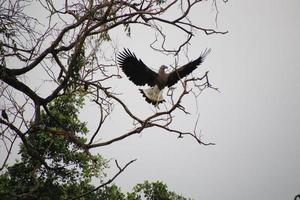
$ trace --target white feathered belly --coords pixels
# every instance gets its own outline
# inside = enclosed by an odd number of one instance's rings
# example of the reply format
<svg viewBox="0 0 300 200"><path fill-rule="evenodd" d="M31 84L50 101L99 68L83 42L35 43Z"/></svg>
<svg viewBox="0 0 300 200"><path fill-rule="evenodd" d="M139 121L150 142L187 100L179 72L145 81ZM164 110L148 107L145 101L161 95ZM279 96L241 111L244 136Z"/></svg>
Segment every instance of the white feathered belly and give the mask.
<svg viewBox="0 0 300 200"><path fill-rule="evenodd" d="M140 89L141 92L146 99L147 102L156 105L165 101L162 95L163 94L163 90L161 90L156 86L154 86L154 87L146 89Z"/></svg>

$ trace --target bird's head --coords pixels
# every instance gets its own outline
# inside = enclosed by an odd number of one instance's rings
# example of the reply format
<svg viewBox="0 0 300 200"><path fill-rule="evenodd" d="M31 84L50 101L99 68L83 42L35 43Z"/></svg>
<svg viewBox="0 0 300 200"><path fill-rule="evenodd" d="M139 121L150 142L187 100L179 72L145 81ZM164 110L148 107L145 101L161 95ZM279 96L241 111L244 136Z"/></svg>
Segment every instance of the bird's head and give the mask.
<svg viewBox="0 0 300 200"><path fill-rule="evenodd" d="M165 65L162 65L159 70L159 71L163 71L164 73L165 69L169 68Z"/></svg>

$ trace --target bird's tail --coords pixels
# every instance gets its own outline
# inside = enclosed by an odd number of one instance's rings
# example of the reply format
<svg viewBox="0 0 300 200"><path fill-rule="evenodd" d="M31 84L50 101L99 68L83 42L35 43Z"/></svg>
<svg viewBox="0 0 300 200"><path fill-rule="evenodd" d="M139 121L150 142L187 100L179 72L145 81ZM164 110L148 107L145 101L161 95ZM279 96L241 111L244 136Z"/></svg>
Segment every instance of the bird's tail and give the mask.
<svg viewBox="0 0 300 200"><path fill-rule="evenodd" d="M166 102L165 101L162 95L163 91L164 90L160 90L157 86L154 86L154 87L146 89L139 89L141 93L142 93L145 98L145 99L147 102L156 106L157 105L160 103Z"/></svg>

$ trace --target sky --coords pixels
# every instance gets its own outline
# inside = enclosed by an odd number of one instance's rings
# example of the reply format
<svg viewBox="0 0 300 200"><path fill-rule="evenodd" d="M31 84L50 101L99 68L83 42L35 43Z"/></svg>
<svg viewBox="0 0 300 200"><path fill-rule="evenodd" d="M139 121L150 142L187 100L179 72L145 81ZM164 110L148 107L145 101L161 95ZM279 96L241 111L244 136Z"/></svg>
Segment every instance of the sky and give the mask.
<svg viewBox="0 0 300 200"><path fill-rule="evenodd" d="M198 99L198 111L196 112L193 98L184 99L185 106L192 112L192 116L176 115L176 127L190 131L199 113L199 120L197 128L205 142L215 142L215 146L202 146L198 144L192 138L186 137L180 140L174 135L154 129L114 144L109 147L97 150L108 158L117 158L121 164L137 157L136 162L125 171L115 182L125 190L130 190L132 186L144 180L161 180L167 184L169 189L194 199L214 200L221 199L265 200L270 199L274 200L293 199L296 194L300 193L300 92L300 71L298 57L300 42L300 1L294 0L285 1L276 0L230 1L224 6L220 6L218 20L219 30L228 30L229 34L205 36L199 32L192 41L189 50L189 58L193 59L207 47L212 48L212 52L201 67L194 72L200 74L209 69L210 82L221 91L205 90ZM144 30L136 30L130 39L119 38L119 45L129 48L148 65L156 69L162 64L171 64L175 61L172 57L159 55L146 46L154 36ZM128 91L129 98L139 94L136 87L124 77L118 89ZM150 111L150 106L142 105L140 97L128 100L129 107L138 106L136 111L141 113ZM112 119L112 123L121 126L123 117ZM193 12L192 19L202 21L199 12ZM177 42L178 35L171 35L170 43Z"/></svg>
<svg viewBox="0 0 300 200"><path fill-rule="evenodd" d="M209 70L210 83L221 91L208 90L203 91L197 100L198 110L193 96L184 97L183 103L191 115L175 112L174 127L183 130L192 130L199 114L197 129L203 141L217 143L212 146L200 145L190 137L179 139L175 135L156 129L148 130L106 147L93 150L109 159L117 159L121 166L133 159L138 160L131 165L114 182L125 191L129 191L136 184L148 180L153 181L160 180L167 184L170 190L196 200L238 199L249 200L271 200L293 199L295 195L300 193L300 84L300 68L298 60L300 41L300 0L254 0L250 1L230 1L224 5L219 0L218 31L230 31L225 35L213 35L207 36L200 32L197 32L189 47L188 55L189 59L195 58L207 48L213 49L203 64L193 74L200 75ZM143 28L133 28L131 38L125 37L119 32L111 32L119 49L125 47L131 50L148 65L155 69L163 64L167 65L174 64L174 57L159 54L148 47L154 38L153 33ZM115 83L116 91L124 92L123 98L131 109L140 117L153 113L153 108L144 101L136 86L124 76ZM130 128L130 124L116 108L103 130L101 138L106 139L119 135ZM206 3L206 9L192 11L191 21L215 27L213 10L210 3ZM93 107L86 106L83 116L89 123L89 129L94 130L97 125L95 118L97 114ZM168 45L175 45L182 36L170 29L165 29L168 34ZM179 64L187 63L187 59L181 55ZM114 174L113 164L108 174Z"/></svg>

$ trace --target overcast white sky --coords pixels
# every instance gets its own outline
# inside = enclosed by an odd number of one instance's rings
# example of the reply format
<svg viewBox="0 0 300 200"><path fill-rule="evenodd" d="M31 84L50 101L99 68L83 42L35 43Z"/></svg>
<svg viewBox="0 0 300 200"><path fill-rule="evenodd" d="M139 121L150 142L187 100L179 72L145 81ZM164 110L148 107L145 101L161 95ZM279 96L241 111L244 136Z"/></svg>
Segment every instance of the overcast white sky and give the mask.
<svg viewBox="0 0 300 200"><path fill-rule="evenodd" d="M240 199L247 200L274 200L291 199L300 192L300 78L299 54L300 40L300 0L267 0L237 1L230 0L225 6L221 6L218 20L219 30L229 30L228 35L217 35L205 36L200 31L192 41L189 50L189 59L196 58L207 47L212 48L212 52L201 67L194 72L200 75L209 69L210 80L212 84L220 89L221 93L210 90L205 90L198 99L199 112L195 108L195 102L192 97L185 98L183 103L193 115L187 116L177 113L175 123L177 127L183 130L192 130L198 113L200 114L198 128L205 142L215 142L216 146L201 146L191 138L178 139L175 135L153 129L114 144L108 147L95 149L107 158L117 158L122 165L130 160L137 158L137 162L132 165L115 181L124 190L130 190L132 186L145 180L161 180L167 184L171 190L197 200L217 200L221 199L230 200ZM156 69L162 64L168 65L174 63L174 57L160 55L148 47L154 38L153 34L144 29L136 29L132 33L132 39L122 37L120 33L113 33L113 37L118 40L118 45L120 49L124 47L129 48L148 65ZM118 91L126 91L125 97L129 107L136 110L137 115L144 115L152 112L151 107L143 100L136 87L126 77L116 83ZM128 123L116 111L105 128L104 138L110 138L114 135L118 135ZM192 17L193 22L213 24L213 10L207 10L211 14L210 19L203 17L207 15L195 10ZM89 121L95 121L89 124L92 131L96 124L94 113L89 113L84 117ZM180 36L174 33L170 35L170 44L176 43ZM186 61L183 56L179 63L183 65Z"/></svg>
<svg viewBox="0 0 300 200"><path fill-rule="evenodd" d="M263 200L270 199L274 200L291 199L300 191L300 88L299 48L300 44L300 0L254 0L252 1L231 1L224 7L220 7L220 13L218 21L220 29L230 31L227 35L204 36L200 33L193 39L189 52L189 58L194 58L208 46L213 50L201 68L195 72L200 74L209 69L211 82L221 89L221 94L211 90L206 90L198 99L200 114L200 120L198 126L205 142L216 142L215 146L199 146L192 138L177 139L174 135L155 130L145 132L140 136L135 136L106 148L98 150L108 158L117 158L124 163L130 159L137 158L137 162L128 168L126 172L115 181L125 190L129 190L133 185L144 180L161 180L168 184L170 189L189 197L196 199L212 200L223 199ZM146 46L153 37L144 30L133 32L132 39L118 41L121 48L128 47L133 51L148 65L158 66L162 64L172 64L172 58L157 55ZM191 117L180 116L176 123L180 128L190 129L196 117L195 111ZM135 98L129 102L129 106L141 105L138 112L148 112L151 107L143 105L142 98ZM125 78L120 83L128 83L128 89L131 93L138 94L137 88ZM191 98L187 98L184 103L192 112L195 105ZM121 119L111 119L115 126L122 124ZM192 19L200 21L199 13L195 12ZM174 42L179 38L174 34Z"/></svg>

